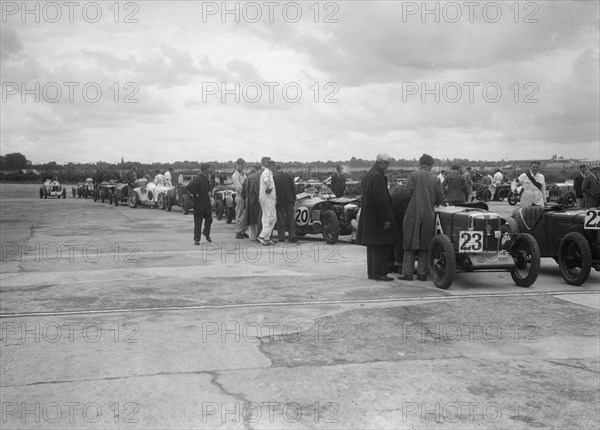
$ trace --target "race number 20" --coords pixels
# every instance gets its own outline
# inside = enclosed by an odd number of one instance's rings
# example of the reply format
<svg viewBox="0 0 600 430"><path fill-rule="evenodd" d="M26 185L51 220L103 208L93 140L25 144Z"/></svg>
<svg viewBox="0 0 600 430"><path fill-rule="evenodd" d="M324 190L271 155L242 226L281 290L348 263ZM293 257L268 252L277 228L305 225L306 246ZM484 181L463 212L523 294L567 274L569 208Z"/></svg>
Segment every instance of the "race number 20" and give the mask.
<svg viewBox="0 0 600 430"><path fill-rule="evenodd" d="M586 211L586 214L584 222L584 229L600 229L600 210L596 209L592 210L590 210Z"/></svg>
<svg viewBox="0 0 600 430"><path fill-rule="evenodd" d="M478 253L483 252L483 233L478 231L459 231L459 252L466 253Z"/></svg>

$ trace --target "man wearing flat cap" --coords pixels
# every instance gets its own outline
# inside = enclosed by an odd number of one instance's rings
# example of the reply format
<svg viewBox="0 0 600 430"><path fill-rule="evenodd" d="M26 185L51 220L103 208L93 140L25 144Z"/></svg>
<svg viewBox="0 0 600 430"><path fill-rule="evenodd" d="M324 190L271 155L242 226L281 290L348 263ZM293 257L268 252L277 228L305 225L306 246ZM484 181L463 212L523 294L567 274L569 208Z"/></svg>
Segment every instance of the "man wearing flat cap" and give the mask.
<svg viewBox="0 0 600 430"><path fill-rule="evenodd" d="M459 173L460 167L459 165L451 165L451 172L446 177L443 186L446 200L449 205L455 205L465 203L465 197L468 193L468 185L464 176Z"/></svg>
<svg viewBox="0 0 600 430"><path fill-rule="evenodd" d="M232 175L231 179L236 193L235 205L236 219L235 235L236 239L242 239L250 237L246 232L248 229L246 219L245 202L242 197L243 185L246 175L244 174L245 160L239 157L235 164L236 169Z"/></svg>
<svg viewBox="0 0 600 430"><path fill-rule="evenodd" d="M582 191L585 196L586 208L593 208L600 207L600 166L594 166L589 168L589 174L585 178L582 185Z"/></svg>
<svg viewBox="0 0 600 430"><path fill-rule="evenodd" d="M212 220L212 211L210 199L210 179L209 181L210 164L202 163L200 173L186 186L193 199L194 233L194 244L199 246L202 233L208 242L212 242L210 235ZM205 225L203 231L202 228L203 221Z"/></svg>
<svg viewBox="0 0 600 430"><path fill-rule="evenodd" d="M392 211L391 199L387 187L387 179L385 175L391 161L390 155L385 154L378 154L374 165L363 178L361 184L363 192L361 214L358 225L356 243L367 247L367 266L368 278L379 281L393 281L391 277L387 276L388 270L387 264L390 250L394 245L396 228Z"/></svg>
<svg viewBox="0 0 600 430"><path fill-rule="evenodd" d="M409 175L405 191L411 196L405 215L403 223L403 244L404 254L401 280L412 281L414 272L415 255L418 253L417 279L422 281L426 281L429 245L435 233L435 215L434 206L442 203L443 199L442 187L436 175L431 171L434 161L430 155L424 153L420 160L420 169Z"/></svg>

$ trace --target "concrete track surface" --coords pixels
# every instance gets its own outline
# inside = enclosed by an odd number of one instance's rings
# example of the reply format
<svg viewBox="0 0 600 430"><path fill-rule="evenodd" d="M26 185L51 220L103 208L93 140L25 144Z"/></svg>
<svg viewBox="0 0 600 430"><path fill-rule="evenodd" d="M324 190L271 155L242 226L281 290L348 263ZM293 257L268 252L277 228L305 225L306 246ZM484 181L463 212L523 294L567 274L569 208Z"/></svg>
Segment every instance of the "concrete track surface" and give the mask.
<svg viewBox="0 0 600 430"><path fill-rule="evenodd" d="M233 225L214 220L211 244L192 245L193 218L175 207L171 213L152 208L115 207L85 199L38 199L38 185L0 185L2 259L0 279L0 372L1 428L180 428L317 428L485 429L599 428L599 315L600 303L598 271L581 288L565 284L554 260L543 260L539 280L530 288L515 287L508 272L458 273L450 290L439 290L430 282L378 282L366 280L366 250L343 237L337 245L328 247L320 237L304 237L300 245L282 244L269 248L234 238ZM513 209L504 203L493 203L491 209L507 215Z"/></svg>

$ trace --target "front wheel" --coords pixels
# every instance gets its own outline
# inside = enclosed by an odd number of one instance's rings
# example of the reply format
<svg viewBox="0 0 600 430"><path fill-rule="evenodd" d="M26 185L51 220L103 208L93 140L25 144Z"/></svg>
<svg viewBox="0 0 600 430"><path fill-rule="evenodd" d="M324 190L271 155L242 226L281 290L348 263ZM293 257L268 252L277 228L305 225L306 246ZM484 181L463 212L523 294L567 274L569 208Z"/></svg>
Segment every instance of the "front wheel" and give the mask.
<svg viewBox="0 0 600 430"><path fill-rule="evenodd" d="M535 282L538 276L540 267L540 250L537 242L533 236L525 233L517 236L512 244L510 253L514 260L515 264L511 272L511 277L516 285L522 287L529 287Z"/></svg>
<svg viewBox="0 0 600 430"><path fill-rule="evenodd" d="M511 191L512 192L509 192L507 200L508 200L508 202L511 206L515 206L520 200L519 196Z"/></svg>
<svg viewBox="0 0 600 430"><path fill-rule="evenodd" d="M591 270L592 260L591 249L587 240L581 233L575 232L571 232L564 236L559 245L558 259L560 272L563 278L568 284L576 286L582 285L588 278Z"/></svg>
<svg viewBox="0 0 600 430"><path fill-rule="evenodd" d="M173 204L172 203L171 197L167 194L166 198L165 199L165 206L167 211L170 212L172 208Z"/></svg>
<svg viewBox="0 0 600 430"><path fill-rule="evenodd" d="M44 195L43 189L40 189L39 192L40 199L42 199Z"/></svg>
<svg viewBox="0 0 600 430"><path fill-rule="evenodd" d="M508 196L509 192L506 190L502 190L497 193L497 197L498 201L503 201Z"/></svg>
<svg viewBox="0 0 600 430"><path fill-rule="evenodd" d="M571 192L569 192L565 195L564 199L564 203L567 208L571 208L575 206L576 202L576 198L575 193Z"/></svg>
<svg viewBox="0 0 600 430"><path fill-rule="evenodd" d="M131 191L128 196L128 204L130 208L135 208L137 207L139 202L138 197L135 191Z"/></svg>
<svg viewBox="0 0 600 430"><path fill-rule="evenodd" d="M158 196L158 203L157 201L158 206L161 210L165 210L166 209L165 198L165 193L160 193Z"/></svg>
<svg viewBox="0 0 600 430"><path fill-rule="evenodd" d="M323 214L321 219L322 225L322 234L327 244L334 244L337 242L339 235L339 222L334 211L328 210Z"/></svg>
<svg viewBox="0 0 600 430"><path fill-rule="evenodd" d="M492 199L492 195L490 190L489 189L485 189L482 194L482 198L484 202L488 202Z"/></svg>
<svg viewBox="0 0 600 430"><path fill-rule="evenodd" d="M63 199L66 199L66 195L67 195L66 189L63 189L62 195Z"/></svg>
<svg viewBox="0 0 600 430"><path fill-rule="evenodd" d="M434 284L441 289L447 289L452 285L456 269L456 261L454 249L452 243L448 237L442 234L435 235L430 243L429 252L428 270Z"/></svg>

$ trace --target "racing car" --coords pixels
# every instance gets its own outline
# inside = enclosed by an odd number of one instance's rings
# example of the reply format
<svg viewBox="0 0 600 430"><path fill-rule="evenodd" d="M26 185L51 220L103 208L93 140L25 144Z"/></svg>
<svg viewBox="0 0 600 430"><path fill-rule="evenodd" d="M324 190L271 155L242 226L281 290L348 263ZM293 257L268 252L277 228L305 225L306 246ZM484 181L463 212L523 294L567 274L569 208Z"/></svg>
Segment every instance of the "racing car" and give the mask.
<svg viewBox="0 0 600 430"><path fill-rule="evenodd" d="M478 270L497 271L510 270L512 279L517 286L530 287L537 278L540 266L540 251L536 241L532 235L525 233L516 233L512 231L506 219L495 213L489 211L486 203L476 203L445 207L435 207L436 233L430 244L428 267L432 280L438 288L446 289L451 286L457 270L467 272Z"/></svg>
<svg viewBox="0 0 600 430"><path fill-rule="evenodd" d="M186 185L194 179L195 175L180 175L176 186L167 190L165 200L166 210L170 211L175 204L182 208L183 213L187 215L192 208L192 199Z"/></svg>
<svg viewBox="0 0 600 430"><path fill-rule="evenodd" d="M83 197L87 199L88 196L94 196L94 180L91 178L86 178L86 179L83 184L84 185L82 191L82 193Z"/></svg>
<svg viewBox="0 0 600 430"><path fill-rule="evenodd" d="M52 181L47 179L39 190L39 194L40 198L45 198L46 200L48 196L66 199L67 192L66 188L60 185L58 181Z"/></svg>
<svg viewBox="0 0 600 430"><path fill-rule="evenodd" d="M172 187L158 186L153 182L149 182L144 177L136 180L134 186L135 188L128 193L128 206L135 209L139 205L158 207L165 210L165 199L167 191Z"/></svg>
<svg viewBox="0 0 600 430"><path fill-rule="evenodd" d="M600 208L577 210L566 209L563 205L546 206L531 206L515 209L509 222L512 231L531 234L536 240L539 246L541 257L552 258L558 262L561 275L568 284L576 286L582 285L588 279L592 266L596 271L600 271Z"/></svg>
<svg viewBox="0 0 600 430"><path fill-rule="evenodd" d="M72 196L75 197L81 198L84 192L84 184L83 182L79 182L76 186L72 187Z"/></svg>
<svg viewBox="0 0 600 430"><path fill-rule="evenodd" d="M573 183L554 183L547 186L547 193L546 197L548 202L553 202L564 205L567 208L572 208L577 202Z"/></svg>
<svg viewBox="0 0 600 430"><path fill-rule="evenodd" d="M340 235L351 235L352 231L351 221L356 218L356 214L358 211L360 199L344 197L327 199L322 197L314 197L307 193L301 193L296 196L295 211L295 229L297 236L303 236L307 234L321 234L325 240L327 244L335 244Z"/></svg>
<svg viewBox="0 0 600 430"><path fill-rule="evenodd" d="M225 216L228 224L230 224L235 217L235 203L236 193L234 190L233 184L228 184L224 185L216 185L213 195L213 198L215 202L215 212L218 220L221 220Z"/></svg>

